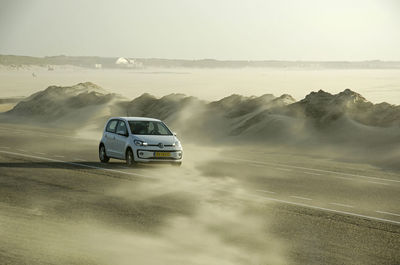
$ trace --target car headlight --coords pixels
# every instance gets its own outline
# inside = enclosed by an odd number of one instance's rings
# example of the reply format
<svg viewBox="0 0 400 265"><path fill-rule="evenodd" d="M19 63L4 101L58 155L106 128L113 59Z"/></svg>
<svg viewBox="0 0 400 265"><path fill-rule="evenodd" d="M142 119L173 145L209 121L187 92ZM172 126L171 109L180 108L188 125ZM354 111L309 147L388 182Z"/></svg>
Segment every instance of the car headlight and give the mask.
<svg viewBox="0 0 400 265"><path fill-rule="evenodd" d="M137 146L147 146L148 144L147 143L140 140L134 140L134 144Z"/></svg>
<svg viewBox="0 0 400 265"><path fill-rule="evenodd" d="M176 147L180 148L181 146L181 145L180 141L176 141L173 145L175 147Z"/></svg>

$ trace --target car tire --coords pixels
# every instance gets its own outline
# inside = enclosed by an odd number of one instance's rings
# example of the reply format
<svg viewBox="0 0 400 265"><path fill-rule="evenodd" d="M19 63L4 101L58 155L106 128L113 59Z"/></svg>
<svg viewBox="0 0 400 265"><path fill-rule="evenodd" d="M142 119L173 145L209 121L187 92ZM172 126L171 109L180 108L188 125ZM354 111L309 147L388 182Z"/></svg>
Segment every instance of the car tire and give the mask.
<svg viewBox="0 0 400 265"><path fill-rule="evenodd" d="M108 160L111 159L107 156L106 152L105 147L102 143L102 145L100 145L99 150L99 158L102 163L106 163L110 161Z"/></svg>
<svg viewBox="0 0 400 265"><path fill-rule="evenodd" d="M135 165L136 163L134 159L134 156L132 150L129 148L126 152L126 162L127 166L131 167Z"/></svg>

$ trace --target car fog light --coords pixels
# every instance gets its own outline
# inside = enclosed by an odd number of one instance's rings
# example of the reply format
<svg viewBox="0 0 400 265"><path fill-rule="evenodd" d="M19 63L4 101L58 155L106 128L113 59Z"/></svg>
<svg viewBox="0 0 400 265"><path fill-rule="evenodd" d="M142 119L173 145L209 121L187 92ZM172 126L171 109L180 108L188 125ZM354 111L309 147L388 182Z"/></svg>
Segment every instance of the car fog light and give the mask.
<svg viewBox="0 0 400 265"><path fill-rule="evenodd" d="M139 152L139 155L142 156L145 154L143 152Z"/></svg>

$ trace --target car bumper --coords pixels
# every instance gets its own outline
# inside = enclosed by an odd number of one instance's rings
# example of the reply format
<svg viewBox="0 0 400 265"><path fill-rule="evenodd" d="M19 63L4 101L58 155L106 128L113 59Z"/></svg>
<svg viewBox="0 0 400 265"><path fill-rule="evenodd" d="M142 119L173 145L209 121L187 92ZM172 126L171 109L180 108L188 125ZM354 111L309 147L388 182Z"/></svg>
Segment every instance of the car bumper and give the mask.
<svg viewBox="0 0 400 265"><path fill-rule="evenodd" d="M136 152L135 157L135 161L140 162L181 162L183 157L183 150L153 150L138 149Z"/></svg>

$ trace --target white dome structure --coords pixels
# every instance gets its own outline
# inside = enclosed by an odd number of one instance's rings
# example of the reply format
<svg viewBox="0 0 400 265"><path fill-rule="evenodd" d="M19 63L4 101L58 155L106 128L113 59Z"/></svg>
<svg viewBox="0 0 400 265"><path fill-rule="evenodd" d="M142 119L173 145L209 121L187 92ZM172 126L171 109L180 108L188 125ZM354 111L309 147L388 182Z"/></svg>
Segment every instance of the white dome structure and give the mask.
<svg viewBox="0 0 400 265"><path fill-rule="evenodd" d="M126 65L130 63L129 60L123 57L121 57L117 59L116 64L121 65Z"/></svg>
<svg viewBox="0 0 400 265"><path fill-rule="evenodd" d="M118 65L123 68L143 68L143 63L139 62L134 59L130 59L125 57L120 57L116 60L115 64Z"/></svg>

